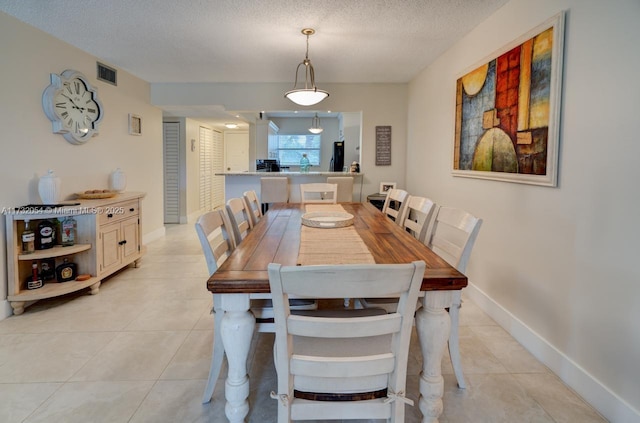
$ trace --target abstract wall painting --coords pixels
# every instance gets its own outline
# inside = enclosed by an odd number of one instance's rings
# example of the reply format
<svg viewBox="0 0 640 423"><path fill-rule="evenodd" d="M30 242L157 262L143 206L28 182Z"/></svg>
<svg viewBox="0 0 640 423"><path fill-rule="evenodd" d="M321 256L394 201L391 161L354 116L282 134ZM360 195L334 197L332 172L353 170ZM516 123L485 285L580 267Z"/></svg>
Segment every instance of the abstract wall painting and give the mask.
<svg viewBox="0 0 640 423"><path fill-rule="evenodd" d="M455 136L453 158L453 175L547 186L557 186L559 132L563 52L564 12L561 12L476 65L456 80L456 92Z"/></svg>

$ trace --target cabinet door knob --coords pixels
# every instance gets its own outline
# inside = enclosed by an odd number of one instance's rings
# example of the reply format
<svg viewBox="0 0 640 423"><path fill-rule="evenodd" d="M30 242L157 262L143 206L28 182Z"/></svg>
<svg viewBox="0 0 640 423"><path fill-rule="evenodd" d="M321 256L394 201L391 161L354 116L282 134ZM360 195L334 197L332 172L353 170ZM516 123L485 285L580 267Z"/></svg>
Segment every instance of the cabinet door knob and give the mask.
<svg viewBox="0 0 640 423"><path fill-rule="evenodd" d="M112 218L113 217L113 213L112 215L111 213L107 215L108 218Z"/></svg>
<svg viewBox="0 0 640 423"><path fill-rule="evenodd" d="M125 240L123 240L118 243L119 245L123 245L127 243L127 241Z"/></svg>
<svg viewBox="0 0 640 423"><path fill-rule="evenodd" d="M129 210L130 212L134 212L135 210L135 208L130 208Z"/></svg>

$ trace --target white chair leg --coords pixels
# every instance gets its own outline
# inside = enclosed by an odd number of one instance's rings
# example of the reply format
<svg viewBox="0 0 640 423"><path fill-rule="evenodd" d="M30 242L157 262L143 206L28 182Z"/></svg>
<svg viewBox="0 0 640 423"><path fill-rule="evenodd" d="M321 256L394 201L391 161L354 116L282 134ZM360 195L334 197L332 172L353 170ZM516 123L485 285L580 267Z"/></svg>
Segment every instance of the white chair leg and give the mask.
<svg viewBox="0 0 640 423"><path fill-rule="evenodd" d="M221 325L223 314L219 304L219 296L214 294L214 327L213 348L209 374L202 401L203 404L210 402L214 392L215 386L220 374L224 357L224 348L221 337Z"/></svg>
<svg viewBox="0 0 640 423"><path fill-rule="evenodd" d="M461 294L458 290L454 296L452 305L449 310L449 314L451 319L451 327L449 340L448 344L450 357L454 372L459 388L464 389L467 387L464 378L462 368L459 344L459 315L461 304Z"/></svg>

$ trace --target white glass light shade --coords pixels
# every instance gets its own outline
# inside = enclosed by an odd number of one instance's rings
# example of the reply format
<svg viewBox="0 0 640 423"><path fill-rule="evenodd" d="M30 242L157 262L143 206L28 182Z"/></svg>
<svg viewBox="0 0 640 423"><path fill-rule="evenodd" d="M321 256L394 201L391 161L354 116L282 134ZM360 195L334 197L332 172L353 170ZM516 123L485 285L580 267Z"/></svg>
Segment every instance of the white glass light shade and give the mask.
<svg viewBox="0 0 640 423"><path fill-rule="evenodd" d="M295 89L297 90L292 90L285 93L285 97L286 97L295 103L302 106L308 106L313 105L318 103L330 95L325 91L317 89Z"/></svg>
<svg viewBox="0 0 640 423"><path fill-rule="evenodd" d="M307 45L305 59L297 65L293 89L285 93L285 97L297 104L303 106L310 106L318 103L330 95L329 93L323 90L316 89L315 80L315 74L314 69L308 56L309 46L309 36L314 34L316 31L310 28L306 28L301 31L307 38ZM304 88L298 88L298 76L301 67L303 66L305 75Z"/></svg>
<svg viewBox="0 0 640 423"><path fill-rule="evenodd" d="M320 120L317 114L317 112L315 116L312 120L312 124L310 128L309 129L310 132L314 134L318 134L323 132L323 128L320 125Z"/></svg>

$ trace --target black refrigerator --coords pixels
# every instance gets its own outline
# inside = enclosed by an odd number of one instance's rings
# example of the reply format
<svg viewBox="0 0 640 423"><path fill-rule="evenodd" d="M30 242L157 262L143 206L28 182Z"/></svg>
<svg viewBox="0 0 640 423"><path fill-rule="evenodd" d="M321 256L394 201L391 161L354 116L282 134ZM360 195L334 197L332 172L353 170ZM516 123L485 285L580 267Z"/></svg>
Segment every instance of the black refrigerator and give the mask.
<svg viewBox="0 0 640 423"><path fill-rule="evenodd" d="M338 141L334 143L333 150L333 154L331 162L331 167L330 171L341 172L343 171L344 163L344 141Z"/></svg>

